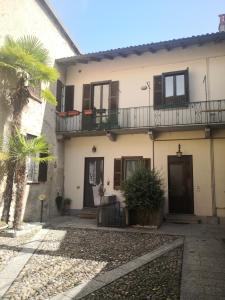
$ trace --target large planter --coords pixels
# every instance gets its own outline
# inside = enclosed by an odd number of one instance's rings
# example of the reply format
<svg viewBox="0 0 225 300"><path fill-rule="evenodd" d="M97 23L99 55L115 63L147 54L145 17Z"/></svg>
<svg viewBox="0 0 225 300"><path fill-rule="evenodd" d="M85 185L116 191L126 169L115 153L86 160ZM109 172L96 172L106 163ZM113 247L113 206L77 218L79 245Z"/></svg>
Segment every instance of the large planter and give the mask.
<svg viewBox="0 0 225 300"><path fill-rule="evenodd" d="M128 210L129 217L127 217L128 223L130 225L152 226L157 226L158 228L161 224L163 219L163 214L162 209L156 210L157 211L152 211L148 209L142 208L135 208L137 209L132 209Z"/></svg>

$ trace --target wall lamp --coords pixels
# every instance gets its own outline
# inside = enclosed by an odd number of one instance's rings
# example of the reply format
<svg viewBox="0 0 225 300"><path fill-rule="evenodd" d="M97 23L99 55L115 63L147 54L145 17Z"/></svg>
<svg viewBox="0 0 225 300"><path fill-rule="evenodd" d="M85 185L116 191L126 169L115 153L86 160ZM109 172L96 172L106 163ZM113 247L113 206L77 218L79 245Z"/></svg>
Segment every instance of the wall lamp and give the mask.
<svg viewBox="0 0 225 300"><path fill-rule="evenodd" d="M178 151L176 153L177 157L180 158L182 157L181 145L179 143L178 145Z"/></svg>
<svg viewBox="0 0 225 300"><path fill-rule="evenodd" d="M92 150L92 151L94 154L97 150L96 146L93 145Z"/></svg>

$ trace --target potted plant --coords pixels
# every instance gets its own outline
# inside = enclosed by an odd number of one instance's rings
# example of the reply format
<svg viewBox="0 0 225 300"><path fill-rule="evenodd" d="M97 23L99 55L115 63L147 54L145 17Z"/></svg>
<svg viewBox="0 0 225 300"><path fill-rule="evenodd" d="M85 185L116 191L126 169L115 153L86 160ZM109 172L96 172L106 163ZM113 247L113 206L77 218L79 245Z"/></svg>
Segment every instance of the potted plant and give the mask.
<svg viewBox="0 0 225 300"><path fill-rule="evenodd" d="M129 225L153 225L160 226L162 219L162 210L164 199L164 192L162 186L162 181L158 173L147 169L142 167L136 170L131 177L124 181L122 185L122 189L125 200L129 214Z"/></svg>
<svg viewBox="0 0 225 300"><path fill-rule="evenodd" d="M72 200L69 198L65 198L63 201L63 215L68 215L70 211L70 208Z"/></svg>

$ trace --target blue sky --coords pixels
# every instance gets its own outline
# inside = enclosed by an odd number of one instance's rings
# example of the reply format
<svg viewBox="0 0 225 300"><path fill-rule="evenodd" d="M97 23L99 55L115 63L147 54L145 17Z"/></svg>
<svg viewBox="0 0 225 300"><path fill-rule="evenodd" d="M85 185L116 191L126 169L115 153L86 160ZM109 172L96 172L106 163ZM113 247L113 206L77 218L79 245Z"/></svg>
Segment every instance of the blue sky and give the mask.
<svg viewBox="0 0 225 300"><path fill-rule="evenodd" d="M213 32L217 32L219 20L218 15L225 12L225 0L49 0L57 15L64 25L82 53L92 52L153 42Z"/></svg>

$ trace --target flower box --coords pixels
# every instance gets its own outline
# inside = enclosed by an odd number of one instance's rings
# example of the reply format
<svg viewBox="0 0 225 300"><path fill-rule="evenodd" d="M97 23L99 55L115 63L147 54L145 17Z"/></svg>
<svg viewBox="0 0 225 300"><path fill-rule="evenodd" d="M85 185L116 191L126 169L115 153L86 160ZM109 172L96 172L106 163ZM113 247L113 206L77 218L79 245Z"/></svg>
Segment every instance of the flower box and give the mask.
<svg viewBox="0 0 225 300"><path fill-rule="evenodd" d="M80 112L76 110L72 110L74 111L68 111L67 114L69 116L76 116L80 114Z"/></svg>
<svg viewBox="0 0 225 300"><path fill-rule="evenodd" d="M66 117L67 116L67 112L57 112L58 116L62 117Z"/></svg>
<svg viewBox="0 0 225 300"><path fill-rule="evenodd" d="M93 114L93 110L91 109L87 110L84 110L84 115L89 116Z"/></svg>

